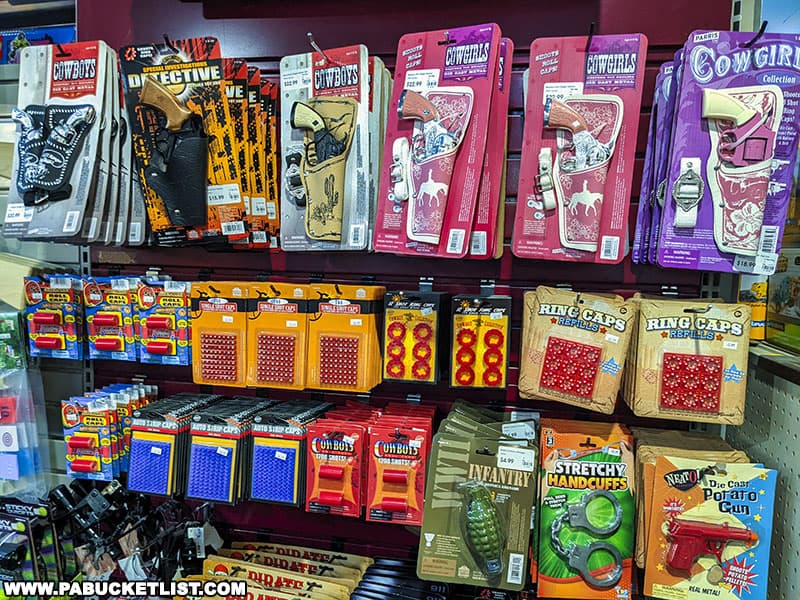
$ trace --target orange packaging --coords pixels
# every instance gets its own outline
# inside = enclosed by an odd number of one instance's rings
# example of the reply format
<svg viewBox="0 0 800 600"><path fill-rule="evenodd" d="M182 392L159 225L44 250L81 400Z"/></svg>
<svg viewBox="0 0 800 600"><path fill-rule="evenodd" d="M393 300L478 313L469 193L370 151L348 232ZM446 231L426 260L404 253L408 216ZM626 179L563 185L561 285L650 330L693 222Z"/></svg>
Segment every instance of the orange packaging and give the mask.
<svg viewBox="0 0 800 600"><path fill-rule="evenodd" d="M307 348L307 286L287 283L267 282L249 284L247 305L247 386L292 389L304 389L306 381L305 367Z"/></svg>
<svg viewBox="0 0 800 600"><path fill-rule="evenodd" d="M246 382L245 362L246 358L247 300L249 282L221 282L215 281L193 283L191 291L192 337L192 360L193 382L203 384L236 387L243 387Z"/></svg>
<svg viewBox="0 0 800 600"><path fill-rule="evenodd" d="M315 389L341 390L355 392L367 392L381 382L382 362L378 329L378 316L383 310L384 287L329 284L314 284L310 286L308 305L309 322L307 387Z"/></svg>

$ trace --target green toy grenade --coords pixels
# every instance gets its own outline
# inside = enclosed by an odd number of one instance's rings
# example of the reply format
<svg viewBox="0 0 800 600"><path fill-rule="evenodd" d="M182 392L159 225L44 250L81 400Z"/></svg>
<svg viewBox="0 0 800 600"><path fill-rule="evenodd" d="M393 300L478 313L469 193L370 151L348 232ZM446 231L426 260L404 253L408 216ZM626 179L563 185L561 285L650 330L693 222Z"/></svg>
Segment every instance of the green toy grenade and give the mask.
<svg viewBox="0 0 800 600"><path fill-rule="evenodd" d="M466 508L463 512L464 520L465 539L470 550L475 557L485 565L485 572L490 579L499 576L503 569L502 552L503 554L504 537L499 514L490 492L482 483L473 480L461 484L460 488L465 498Z"/></svg>

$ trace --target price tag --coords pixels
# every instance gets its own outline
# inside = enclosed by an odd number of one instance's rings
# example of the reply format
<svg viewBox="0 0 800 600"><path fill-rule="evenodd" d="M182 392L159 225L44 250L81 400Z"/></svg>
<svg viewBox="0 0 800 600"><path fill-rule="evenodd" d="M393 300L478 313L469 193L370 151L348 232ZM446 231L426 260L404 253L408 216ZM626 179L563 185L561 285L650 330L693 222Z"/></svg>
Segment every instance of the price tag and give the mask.
<svg viewBox="0 0 800 600"><path fill-rule="evenodd" d="M534 471L536 456L534 449L499 446L497 454L497 467L530 472Z"/></svg>
<svg viewBox="0 0 800 600"><path fill-rule="evenodd" d="M287 454L284 452L280 451L276 451L275 454L275 458L284 461L287 459Z"/></svg>
<svg viewBox="0 0 800 600"><path fill-rule="evenodd" d="M427 90L438 86L440 73L439 69L427 69L423 70L410 70L406 72L406 78L404 88L423 93Z"/></svg>
<svg viewBox="0 0 800 600"><path fill-rule="evenodd" d="M158 456L162 455L162 449L159 447L151 447L151 451L150 449L151 454L158 455Z"/></svg>
<svg viewBox="0 0 800 600"><path fill-rule="evenodd" d="M502 426L502 432L508 436L516 439L535 440L536 436L535 423L532 421L528 422L518 422L504 423Z"/></svg>
<svg viewBox="0 0 800 600"><path fill-rule="evenodd" d="M556 83L545 83L543 87L543 103L550 99L562 101L568 98L580 95L583 93L583 82L558 82Z"/></svg>
<svg viewBox="0 0 800 600"><path fill-rule="evenodd" d="M218 447L216 451L217 453L218 454L222 456L227 457L229 453L229 449L227 448L222 447Z"/></svg>

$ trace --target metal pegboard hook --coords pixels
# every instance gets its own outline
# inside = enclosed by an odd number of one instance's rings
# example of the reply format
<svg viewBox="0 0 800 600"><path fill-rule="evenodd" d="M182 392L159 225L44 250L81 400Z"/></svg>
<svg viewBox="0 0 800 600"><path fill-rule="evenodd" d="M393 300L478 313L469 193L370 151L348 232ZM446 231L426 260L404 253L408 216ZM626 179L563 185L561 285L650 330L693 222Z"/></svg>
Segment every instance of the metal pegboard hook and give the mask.
<svg viewBox="0 0 800 600"><path fill-rule="evenodd" d="M319 46L315 40L313 32L307 32L307 37L309 45L318 53L322 56L326 63L331 63L334 61L331 61L324 50Z"/></svg>

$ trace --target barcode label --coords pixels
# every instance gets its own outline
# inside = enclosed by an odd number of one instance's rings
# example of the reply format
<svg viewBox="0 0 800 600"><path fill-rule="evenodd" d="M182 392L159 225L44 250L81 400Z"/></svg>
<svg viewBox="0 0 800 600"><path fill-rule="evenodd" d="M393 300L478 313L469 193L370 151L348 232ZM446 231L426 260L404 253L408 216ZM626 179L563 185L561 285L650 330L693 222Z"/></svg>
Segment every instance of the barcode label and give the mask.
<svg viewBox="0 0 800 600"><path fill-rule="evenodd" d="M77 231L78 227L78 222L80 214L79 211L67 211L63 229L63 233L73 233ZM88 237L92 237L91 235Z"/></svg>
<svg viewBox="0 0 800 600"><path fill-rule="evenodd" d="M142 224L139 222L131 222L129 229L129 234L128 239L129 243L135 244L141 242L142 228Z"/></svg>
<svg viewBox="0 0 800 600"><path fill-rule="evenodd" d="M271 201L266 203L266 212L268 219L273 220L277 219L277 209L275 201Z"/></svg>
<svg viewBox="0 0 800 600"><path fill-rule="evenodd" d="M777 252L777 249L779 237L779 227L775 226L763 226L761 230L758 253L761 254L771 254Z"/></svg>
<svg viewBox="0 0 800 600"><path fill-rule="evenodd" d="M614 261L618 259L619 254L620 238L615 236L603 236L601 244L601 249L600 258L603 260L610 260Z"/></svg>
<svg viewBox="0 0 800 600"><path fill-rule="evenodd" d="M485 255L487 251L487 233L483 231L476 231L472 233L471 239L470 254L475 255Z"/></svg>
<svg viewBox="0 0 800 600"><path fill-rule="evenodd" d="M509 556L509 566L507 578L507 582L511 584L520 585L522 582L522 577L524 566L524 554L512 553Z"/></svg>
<svg viewBox="0 0 800 600"><path fill-rule="evenodd" d="M125 278L116 278L111 280L111 286L114 291L128 292L130 289L129 281Z"/></svg>
<svg viewBox="0 0 800 600"><path fill-rule="evenodd" d="M229 235L244 234L245 230L244 221L238 221L232 222L222 223L222 233L225 235Z"/></svg>
<svg viewBox="0 0 800 600"><path fill-rule="evenodd" d="M266 231L253 231L252 234L252 243L266 244L268 240Z"/></svg>
<svg viewBox="0 0 800 600"><path fill-rule="evenodd" d="M124 223L118 222L115 229L114 242L116 244L120 244L124 242Z"/></svg>
<svg viewBox="0 0 800 600"><path fill-rule="evenodd" d="M466 235L465 230L461 229L452 229L449 234L446 252L449 254L462 254Z"/></svg>
<svg viewBox="0 0 800 600"><path fill-rule="evenodd" d="M270 238L269 247L272 248L278 248L278 237L276 236L271 236Z"/></svg>
<svg viewBox="0 0 800 600"><path fill-rule="evenodd" d="M350 246L363 246L364 242L364 235L365 227L362 223L357 225L352 225L350 229Z"/></svg>
<svg viewBox="0 0 800 600"><path fill-rule="evenodd" d="M242 200L244 204L245 210L245 214L248 215L252 214L251 212L251 208L250 197L246 195L242 196Z"/></svg>
<svg viewBox="0 0 800 600"><path fill-rule="evenodd" d="M266 199L261 197L255 197L251 199L251 214L255 216L262 216L267 214L267 206Z"/></svg>

